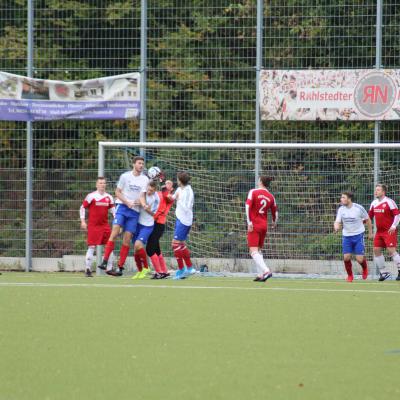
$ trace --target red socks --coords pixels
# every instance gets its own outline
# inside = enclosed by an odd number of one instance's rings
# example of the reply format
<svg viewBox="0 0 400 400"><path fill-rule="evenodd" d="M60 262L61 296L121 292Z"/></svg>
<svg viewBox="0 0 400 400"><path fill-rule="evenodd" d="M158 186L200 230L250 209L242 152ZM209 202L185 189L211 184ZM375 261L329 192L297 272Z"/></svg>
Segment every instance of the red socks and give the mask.
<svg viewBox="0 0 400 400"><path fill-rule="evenodd" d="M141 267L146 268L147 270L148 266L147 254L144 248L141 248L135 252L135 261L140 259L140 263Z"/></svg>
<svg viewBox="0 0 400 400"><path fill-rule="evenodd" d="M158 257L159 262L161 271L163 273L168 273L168 271L165 260L162 254L161 253Z"/></svg>
<svg viewBox="0 0 400 400"><path fill-rule="evenodd" d="M352 268L352 264L351 260L347 261L344 261L345 268L348 275L351 276L353 275Z"/></svg>
<svg viewBox="0 0 400 400"><path fill-rule="evenodd" d="M103 259L106 261L108 261L109 258L112 251L114 250L115 244L113 241L108 241L105 247L105 250Z"/></svg>
<svg viewBox="0 0 400 400"><path fill-rule="evenodd" d="M141 272L143 268L141 259L140 255L136 252L135 254L134 252L134 257L138 271Z"/></svg>
<svg viewBox="0 0 400 400"><path fill-rule="evenodd" d="M124 265L128 255L129 251L129 246L122 245L120 250L120 254L118 264L119 268L123 268Z"/></svg>
<svg viewBox="0 0 400 400"><path fill-rule="evenodd" d="M157 254L153 254L150 258L155 271L158 273L159 273L163 272L161 268L159 258Z"/></svg>
<svg viewBox="0 0 400 400"><path fill-rule="evenodd" d="M192 263L190 257L190 252L186 245L183 245L181 252L183 258L185 263L188 268L192 267Z"/></svg>
<svg viewBox="0 0 400 400"><path fill-rule="evenodd" d="M364 259L362 263L360 263L360 264L363 270L367 269L368 268L367 261L364 257Z"/></svg>
<svg viewBox="0 0 400 400"><path fill-rule="evenodd" d="M173 244L172 247L174 254L178 264L178 267L181 271L184 267L184 265L183 258L182 249L180 244Z"/></svg>

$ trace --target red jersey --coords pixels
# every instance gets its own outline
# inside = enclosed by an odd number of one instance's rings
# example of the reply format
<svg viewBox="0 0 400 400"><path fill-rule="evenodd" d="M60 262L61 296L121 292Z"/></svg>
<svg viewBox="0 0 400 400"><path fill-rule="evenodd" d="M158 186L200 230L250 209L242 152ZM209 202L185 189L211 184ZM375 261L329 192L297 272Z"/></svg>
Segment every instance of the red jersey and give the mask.
<svg viewBox="0 0 400 400"><path fill-rule="evenodd" d="M376 226L378 232L385 232L389 230L392 225L397 225L398 220L400 217L395 217L400 214L400 212L395 202L391 199L385 196L382 200L376 199L371 203L370 209L368 213L371 220L375 217Z"/></svg>
<svg viewBox="0 0 400 400"><path fill-rule="evenodd" d="M249 207L249 218L253 225L255 229L263 230L267 230L268 222L268 211L270 209L273 221L276 221L276 214L278 209L276 203L274 196L266 189L253 189L249 191L247 198L246 203Z"/></svg>
<svg viewBox="0 0 400 400"><path fill-rule="evenodd" d="M112 196L107 193L101 194L97 191L95 191L87 195L85 199L82 204L80 212L81 219L85 219L85 209L89 209L88 226L90 227L108 225L108 216L109 210L114 208L114 201ZM114 214L113 209L112 212Z"/></svg>
<svg viewBox="0 0 400 400"><path fill-rule="evenodd" d="M161 224L165 224L167 216L171 208L174 201L174 200L168 198L168 195L171 193L167 191L169 190L164 189L158 193L160 200L160 204L155 214L154 215L154 219L156 223Z"/></svg>

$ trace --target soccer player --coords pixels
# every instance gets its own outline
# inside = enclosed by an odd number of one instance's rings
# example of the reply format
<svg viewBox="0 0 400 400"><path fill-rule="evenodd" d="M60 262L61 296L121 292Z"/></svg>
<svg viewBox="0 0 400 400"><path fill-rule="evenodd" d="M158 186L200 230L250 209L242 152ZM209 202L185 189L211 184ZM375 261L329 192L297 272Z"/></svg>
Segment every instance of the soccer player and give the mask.
<svg viewBox="0 0 400 400"><path fill-rule="evenodd" d="M114 276L122 276L125 262L128 255L131 241L133 236L136 232L140 211L140 207L148 208L145 201L145 195L149 181L149 178L143 174L144 164L144 158L140 156L133 157L133 170L126 172L121 175L116 188L116 212L110 237L106 245L103 261L99 268L106 269L107 263L111 253L114 249L115 244L115 240L119 233L122 227L124 231L123 236L123 242L120 251L120 255L118 263L118 268L107 272L107 274Z"/></svg>
<svg viewBox="0 0 400 400"><path fill-rule="evenodd" d="M131 279L143 279L149 274L149 267L145 247L154 228L154 215L160 204L160 199L158 194L156 191L157 185L154 181L150 181L147 187L146 197L145 199L147 206L143 208L141 208L136 233L133 239L134 245L134 256L138 272Z"/></svg>
<svg viewBox="0 0 400 400"><path fill-rule="evenodd" d="M106 192L106 179L103 177L98 177L96 181L96 191L89 193L85 198L80 208L81 229L87 232L87 243L88 247L85 262L85 273L87 277L92 277L91 267L96 246L99 245L105 245L109 238L111 231L108 221L108 213L111 212L114 218L115 212L114 201L112 196ZM113 254L111 254L106 267L108 271L112 269ZM86 221L86 208L89 212L88 223Z"/></svg>
<svg viewBox="0 0 400 400"><path fill-rule="evenodd" d="M174 201L170 196L173 191L173 181L167 180L164 185L158 193L160 200L160 204L154 216L154 228L152 233L149 238L146 248L147 253L151 260L153 266L155 270L155 273L151 279L166 279L169 275L168 270L160 246L160 240L165 230L166 219L171 207L172 207Z"/></svg>
<svg viewBox="0 0 400 400"><path fill-rule="evenodd" d="M376 198L371 204L369 212L369 216L371 220L375 217L375 221L377 230L374 239L374 261L380 271L379 281L383 281L387 279L391 276L390 272L385 271L385 259L381 252L385 247L392 258L397 267L399 272L396 280L400 280L400 256L397 252L397 229L400 219L400 212L396 204L393 200L386 196L387 190L387 186L383 184L378 184L375 188L375 196Z"/></svg>
<svg viewBox="0 0 400 400"><path fill-rule="evenodd" d="M373 239L372 224L367 212L361 205L353 202L354 196L352 192L346 191L341 193L341 205L338 209L336 219L334 223L334 228L335 232L338 232L342 225L342 236L343 258L345 267L347 274L347 282L353 282L353 276L351 256L355 254L356 259L362 268L362 279L366 280L368 276L368 270L367 261L365 255L365 249L364 236L365 230L364 223L366 223L368 228L368 238Z"/></svg>
<svg viewBox="0 0 400 400"><path fill-rule="evenodd" d="M174 195L170 196L171 199L176 200L176 220L172 246L173 252L178 264L178 268L173 279L183 279L196 272L192 264L190 257L190 252L186 244L186 241L192 225L193 221L194 194L190 184L190 175L186 172L179 172L177 175L178 188Z"/></svg>
<svg viewBox="0 0 400 400"><path fill-rule="evenodd" d="M268 226L268 210L270 210L272 218L272 228L275 228L278 220L278 208L274 196L268 191L267 187L272 180L272 178L265 176L259 176L258 187L249 191L246 202L245 208L248 228L247 239L250 254L254 261L257 267L258 273L254 281L264 282L272 277L272 273L263 259L262 250L267 232Z"/></svg>

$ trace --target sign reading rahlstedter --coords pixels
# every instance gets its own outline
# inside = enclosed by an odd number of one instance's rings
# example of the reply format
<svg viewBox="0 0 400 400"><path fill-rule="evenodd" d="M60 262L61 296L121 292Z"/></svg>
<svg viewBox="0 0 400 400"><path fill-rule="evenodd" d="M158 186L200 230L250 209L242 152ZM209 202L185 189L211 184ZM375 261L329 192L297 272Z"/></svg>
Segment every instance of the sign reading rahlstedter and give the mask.
<svg viewBox="0 0 400 400"><path fill-rule="evenodd" d="M35 79L3 72L0 72L0 120L23 121L55 120L66 119L84 120L103 119L133 119L138 118L140 105L140 73L132 73L108 77L70 82L50 80Z"/></svg>
<svg viewBox="0 0 400 400"><path fill-rule="evenodd" d="M400 120L400 70L357 69L359 70L262 70L259 84L261 115L262 120Z"/></svg>

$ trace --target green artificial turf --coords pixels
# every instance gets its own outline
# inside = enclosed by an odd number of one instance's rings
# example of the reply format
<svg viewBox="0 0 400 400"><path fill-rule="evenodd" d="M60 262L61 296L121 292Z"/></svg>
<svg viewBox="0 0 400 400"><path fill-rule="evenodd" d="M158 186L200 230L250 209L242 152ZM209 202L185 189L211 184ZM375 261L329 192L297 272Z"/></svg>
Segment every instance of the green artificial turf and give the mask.
<svg viewBox="0 0 400 400"><path fill-rule="evenodd" d="M4 273L0 278L0 400L28 399L32 400L59 399L245 399L330 399L391 400L400 398L400 387L398 383L400 359L400 282L355 281L351 284L339 281L273 279L263 284L235 278L193 278L183 281L149 281L134 282L126 278L98 277L91 279L69 274L44 274Z"/></svg>

